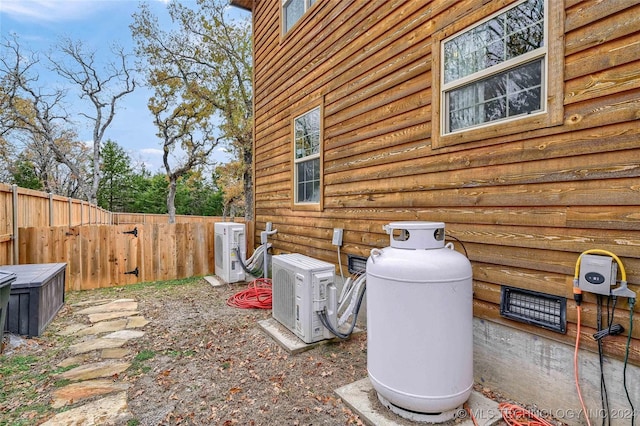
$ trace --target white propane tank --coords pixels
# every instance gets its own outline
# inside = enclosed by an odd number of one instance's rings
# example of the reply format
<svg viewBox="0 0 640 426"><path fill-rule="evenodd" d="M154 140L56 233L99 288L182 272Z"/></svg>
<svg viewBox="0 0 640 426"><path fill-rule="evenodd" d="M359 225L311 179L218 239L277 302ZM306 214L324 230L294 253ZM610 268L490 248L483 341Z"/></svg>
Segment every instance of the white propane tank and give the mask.
<svg viewBox="0 0 640 426"><path fill-rule="evenodd" d="M393 222L383 228L390 234L391 246L383 249L373 249L367 263L366 271L367 299L367 332L368 338L367 361L368 376L382 403L396 413L411 420L440 422L452 419L471 394L473 383L472 269L468 259L453 249L453 243L444 244L445 225L441 222L417 222Z"/></svg>

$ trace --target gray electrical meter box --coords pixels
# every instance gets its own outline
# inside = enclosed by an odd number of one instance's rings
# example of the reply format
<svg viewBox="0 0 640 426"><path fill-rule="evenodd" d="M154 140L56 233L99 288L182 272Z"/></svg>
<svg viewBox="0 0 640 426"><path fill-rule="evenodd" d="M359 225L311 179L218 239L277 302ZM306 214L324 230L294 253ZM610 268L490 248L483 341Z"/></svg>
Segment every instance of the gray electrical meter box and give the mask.
<svg viewBox="0 0 640 426"><path fill-rule="evenodd" d="M596 294L606 295L610 295L611 287L616 284L617 268L617 264L610 256L604 256L587 254L582 256L580 263L579 276L579 287L584 291Z"/></svg>

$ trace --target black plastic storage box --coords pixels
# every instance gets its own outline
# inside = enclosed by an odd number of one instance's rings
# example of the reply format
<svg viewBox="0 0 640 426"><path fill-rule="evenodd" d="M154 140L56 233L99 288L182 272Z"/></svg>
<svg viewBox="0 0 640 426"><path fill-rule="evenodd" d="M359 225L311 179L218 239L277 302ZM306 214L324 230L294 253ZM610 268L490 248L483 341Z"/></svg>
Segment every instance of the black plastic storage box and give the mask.
<svg viewBox="0 0 640 426"><path fill-rule="evenodd" d="M11 290L11 284L16 280L16 274L5 271L0 270L0 352L2 352L4 335L5 324L7 313L7 308Z"/></svg>
<svg viewBox="0 0 640 426"><path fill-rule="evenodd" d="M66 263L51 263L49 264L31 264L3 266L2 270L16 274L16 278L12 285L8 305L5 329L11 333L23 335L30 337L40 336L47 326L55 316L64 303L65 293L65 277Z"/></svg>

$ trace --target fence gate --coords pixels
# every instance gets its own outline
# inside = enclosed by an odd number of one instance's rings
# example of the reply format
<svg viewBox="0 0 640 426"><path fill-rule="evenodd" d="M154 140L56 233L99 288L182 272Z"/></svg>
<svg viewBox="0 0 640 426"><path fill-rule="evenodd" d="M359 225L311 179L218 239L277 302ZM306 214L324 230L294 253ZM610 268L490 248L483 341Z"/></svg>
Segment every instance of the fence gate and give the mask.
<svg viewBox="0 0 640 426"><path fill-rule="evenodd" d="M66 289L71 290L81 290L132 284L139 282L176 279L213 273L213 249L212 244L213 224L195 223L174 224L87 225L70 227L37 227L20 229L20 264L63 262L67 263L67 279Z"/></svg>

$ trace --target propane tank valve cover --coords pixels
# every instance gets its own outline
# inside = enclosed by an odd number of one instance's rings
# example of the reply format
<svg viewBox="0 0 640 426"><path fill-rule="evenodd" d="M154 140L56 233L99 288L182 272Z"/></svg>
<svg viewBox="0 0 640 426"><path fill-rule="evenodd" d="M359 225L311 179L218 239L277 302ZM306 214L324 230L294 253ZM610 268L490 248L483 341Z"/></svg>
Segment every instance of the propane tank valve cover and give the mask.
<svg viewBox="0 0 640 426"><path fill-rule="evenodd" d="M436 249L444 247L445 231L445 224L441 222L409 221L401 221L397 222L392 222L382 227L386 233L390 235L390 246L395 248L408 249Z"/></svg>

